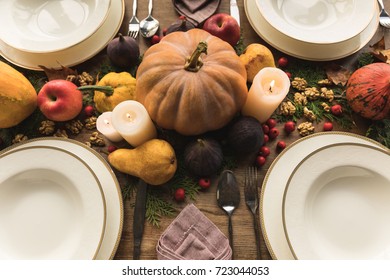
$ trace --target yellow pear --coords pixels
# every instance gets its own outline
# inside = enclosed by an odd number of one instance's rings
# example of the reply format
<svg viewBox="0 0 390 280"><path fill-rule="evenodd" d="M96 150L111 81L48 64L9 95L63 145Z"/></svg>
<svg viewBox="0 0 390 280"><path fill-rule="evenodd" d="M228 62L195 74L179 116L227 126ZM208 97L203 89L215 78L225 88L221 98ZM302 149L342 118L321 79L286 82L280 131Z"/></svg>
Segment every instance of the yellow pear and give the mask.
<svg viewBox="0 0 390 280"><path fill-rule="evenodd" d="M275 67L275 62L274 57L270 49L265 46L261 44L255 43L251 43L253 44L248 45L244 51L240 56L241 60L245 66L247 73L247 81L252 83L255 76L259 71L265 67Z"/></svg>
<svg viewBox="0 0 390 280"><path fill-rule="evenodd" d="M115 150L115 151L109 154L108 159L109 163L116 169L121 172L140 178L150 185L161 185L169 181L175 174L177 167L177 161L174 149L169 143L164 140L158 139L152 139L133 149L124 148Z"/></svg>

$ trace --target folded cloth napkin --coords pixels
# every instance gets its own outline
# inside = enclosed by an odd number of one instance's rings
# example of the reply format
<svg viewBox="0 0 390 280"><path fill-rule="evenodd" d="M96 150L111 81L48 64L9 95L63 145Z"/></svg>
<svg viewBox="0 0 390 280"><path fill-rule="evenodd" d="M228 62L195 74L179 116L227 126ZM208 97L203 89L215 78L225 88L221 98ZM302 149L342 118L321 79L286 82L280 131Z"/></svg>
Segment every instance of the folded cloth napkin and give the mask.
<svg viewBox="0 0 390 280"><path fill-rule="evenodd" d="M177 12L181 15L186 16L187 20L196 26L198 26L217 11L221 0L173 0L173 4Z"/></svg>
<svg viewBox="0 0 390 280"><path fill-rule="evenodd" d="M231 259L232 255L232 251L229 245L229 242L225 235L193 204L188 204L168 227L161 236L156 247L157 253L157 258L160 260L208 260Z"/></svg>

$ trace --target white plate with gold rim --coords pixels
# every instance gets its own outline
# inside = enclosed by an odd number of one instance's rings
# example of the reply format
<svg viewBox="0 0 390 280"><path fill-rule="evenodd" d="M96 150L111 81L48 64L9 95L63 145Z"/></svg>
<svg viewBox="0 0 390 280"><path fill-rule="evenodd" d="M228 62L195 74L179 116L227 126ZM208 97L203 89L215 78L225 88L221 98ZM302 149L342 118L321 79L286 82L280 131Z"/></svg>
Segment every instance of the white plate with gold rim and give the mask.
<svg viewBox="0 0 390 280"><path fill-rule="evenodd" d="M355 134L344 132L319 132L302 138L287 146L287 148L280 153L268 169L263 182L260 197L260 222L266 245L273 259L292 260L294 257L291 251L285 234L283 220L283 198L286 184L291 173L301 160L314 151L323 147L337 143L361 143L386 150L387 148L368 138Z"/></svg>
<svg viewBox="0 0 390 280"><path fill-rule="evenodd" d="M71 47L58 51L53 52L31 53L14 48L5 42L0 37L0 55L13 64L28 69L41 71L44 70L38 66L42 65L48 68L58 69L62 66L70 67L81 63L91 58L98 53L114 38L120 27L124 16L125 9L124 0L116 0L111 2L110 8L106 19L100 27L89 37L85 40Z"/></svg>
<svg viewBox="0 0 390 280"><path fill-rule="evenodd" d="M44 137L42 138L32 139L12 146L3 152L6 152L24 147L43 146L56 148L67 151L81 158L91 169L95 171L96 175L102 186L103 191L106 204L106 225L102 243L95 259L104 260L113 259L118 248L122 232L123 224L123 201L120 186L114 173L107 161L98 153L84 144L75 140L52 137Z"/></svg>
<svg viewBox="0 0 390 280"><path fill-rule="evenodd" d="M95 174L84 161L69 152L52 147L35 146L16 149L0 155L0 211L0 259L95 259L100 248L104 233L106 216L105 200L101 185Z"/></svg>
<svg viewBox="0 0 390 280"><path fill-rule="evenodd" d="M283 206L283 217L286 236L294 257L299 259L390 259L390 175L389 171L390 161L390 152L382 149L363 144L353 143L338 143L319 148L304 158L293 171L286 185Z"/></svg>
<svg viewBox="0 0 390 280"><path fill-rule="evenodd" d="M10 46L16 49L28 52L38 53L59 51L75 45L83 41L92 35L104 22L110 8L110 0L36 0L32 1L24 0L9 0L5 1L0 1L0 25L5 27L0 29L0 39Z"/></svg>
<svg viewBox="0 0 390 280"><path fill-rule="evenodd" d="M369 24L361 33L347 40L338 43L328 44L316 44L297 40L282 33L267 22L260 12L256 4L256 0L244 0L245 11L248 19L252 27L259 36L266 42L276 49L287 54L298 58L315 61L325 61L339 59L350 55L356 52L365 46L371 39L374 35L378 27L379 19L379 12L374 13Z"/></svg>

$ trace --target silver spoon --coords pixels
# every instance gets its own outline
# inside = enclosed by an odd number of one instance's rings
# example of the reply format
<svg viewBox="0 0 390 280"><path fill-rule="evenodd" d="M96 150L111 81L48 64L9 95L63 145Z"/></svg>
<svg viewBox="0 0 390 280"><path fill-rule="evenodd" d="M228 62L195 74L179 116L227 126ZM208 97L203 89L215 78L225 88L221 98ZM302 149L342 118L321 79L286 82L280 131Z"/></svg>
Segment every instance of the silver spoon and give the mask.
<svg viewBox="0 0 390 280"><path fill-rule="evenodd" d="M149 38L153 36L157 31L159 27L159 21L152 17L151 13L152 13L152 5L153 0L149 0L149 7L148 5L149 14L147 17L140 22L140 32L143 37Z"/></svg>

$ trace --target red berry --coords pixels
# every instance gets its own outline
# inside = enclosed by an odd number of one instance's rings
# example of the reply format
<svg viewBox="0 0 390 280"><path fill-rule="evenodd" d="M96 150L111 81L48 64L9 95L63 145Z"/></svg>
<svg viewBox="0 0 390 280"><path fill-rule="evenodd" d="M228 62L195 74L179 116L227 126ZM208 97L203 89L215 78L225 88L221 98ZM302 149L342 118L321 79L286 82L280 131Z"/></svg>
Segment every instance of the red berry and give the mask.
<svg viewBox="0 0 390 280"><path fill-rule="evenodd" d="M179 188L177 189L176 190L174 196L174 197L177 202L181 202L185 200L185 190L183 188Z"/></svg>
<svg viewBox="0 0 390 280"><path fill-rule="evenodd" d="M270 128L274 128L276 126L277 122L275 119L271 118L267 120L266 123L269 127Z"/></svg>
<svg viewBox="0 0 390 280"><path fill-rule="evenodd" d="M117 150L117 147L113 145L109 145L107 148L107 151L110 153L115 152L113 151Z"/></svg>
<svg viewBox="0 0 390 280"><path fill-rule="evenodd" d="M260 155L264 156L262 157L266 157L270 154L270 150L269 147L265 146L261 146L263 147L260 147Z"/></svg>
<svg viewBox="0 0 390 280"><path fill-rule="evenodd" d="M160 36L156 35L153 35L151 39L151 44L154 44L152 45L159 43L161 39Z"/></svg>
<svg viewBox="0 0 390 280"><path fill-rule="evenodd" d="M268 125L266 124L262 124L262 129L264 134L268 134L270 129Z"/></svg>
<svg viewBox="0 0 390 280"><path fill-rule="evenodd" d="M269 134L268 134L270 138L270 139L274 139L279 135L279 131L276 127L272 127L274 128L271 128Z"/></svg>
<svg viewBox="0 0 390 280"><path fill-rule="evenodd" d="M198 183L201 188L204 189L208 189L210 187L211 183L210 179L206 178L203 178L199 179Z"/></svg>
<svg viewBox="0 0 390 280"><path fill-rule="evenodd" d="M264 144L268 142L269 142L269 138L268 134L264 134L263 142Z"/></svg>
<svg viewBox="0 0 390 280"><path fill-rule="evenodd" d="M266 160L266 159L265 157L260 155L261 156L257 156L256 158L256 162L257 166L261 167L262 166L265 164Z"/></svg>
<svg viewBox="0 0 390 280"><path fill-rule="evenodd" d="M292 77L292 74L290 72L286 71L285 72L289 79L293 78Z"/></svg>
<svg viewBox="0 0 390 280"><path fill-rule="evenodd" d="M182 16L179 16L179 20L186 20L186 17L184 15L180 15Z"/></svg>
<svg viewBox="0 0 390 280"><path fill-rule="evenodd" d="M165 36L168 30L168 28L163 28L162 33L164 36Z"/></svg>
<svg viewBox="0 0 390 280"><path fill-rule="evenodd" d="M287 67L288 63L288 59L285 57L280 57L278 60L278 66L282 68Z"/></svg>
<svg viewBox="0 0 390 280"><path fill-rule="evenodd" d="M91 117L94 113L94 107L92 105L88 105L84 108L84 112L86 116Z"/></svg>
<svg viewBox="0 0 390 280"><path fill-rule="evenodd" d="M331 111L333 115L338 116L340 116L342 113L342 109L341 105L337 104L335 106L334 104L331 108Z"/></svg>
<svg viewBox="0 0 390 280"><path fill-rule="evenodd" d="M333 124L330 122L325 122L323 125L323 130L326 131L332 131L333 129Z"/></svg>
<svg viewBox="0 0 390 280"><path fill-rule="evenodd" d="M286 148L286 143L283 141L278 141L276 146L279 151L280 151Z"/></svg>
<svg viewBox="0 0 390 280"><path fill-rule="evenodd" d="M294 131L295 129L295 123L292 121L287 121L284 126L284 130L288 133L290 133Z"/></svg>

